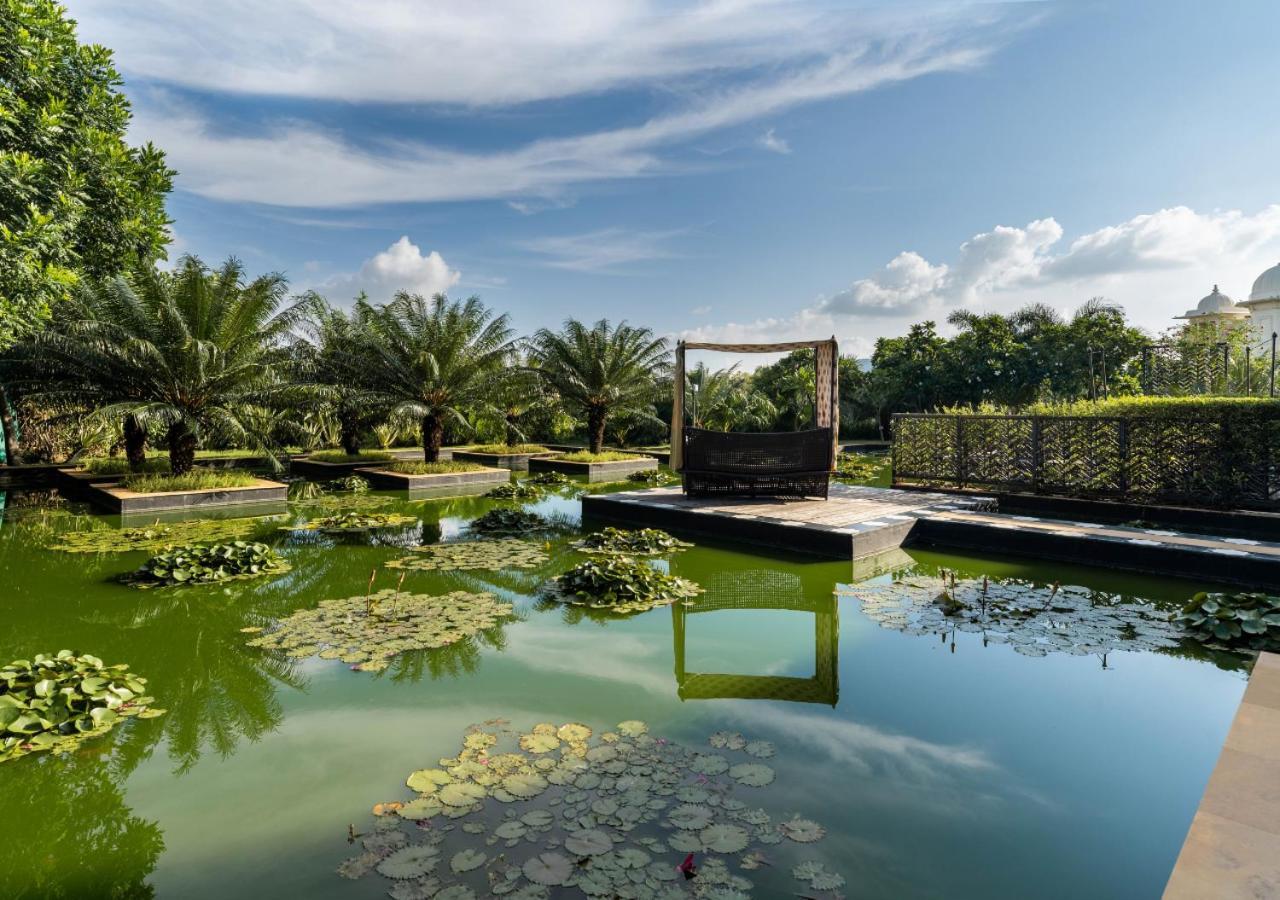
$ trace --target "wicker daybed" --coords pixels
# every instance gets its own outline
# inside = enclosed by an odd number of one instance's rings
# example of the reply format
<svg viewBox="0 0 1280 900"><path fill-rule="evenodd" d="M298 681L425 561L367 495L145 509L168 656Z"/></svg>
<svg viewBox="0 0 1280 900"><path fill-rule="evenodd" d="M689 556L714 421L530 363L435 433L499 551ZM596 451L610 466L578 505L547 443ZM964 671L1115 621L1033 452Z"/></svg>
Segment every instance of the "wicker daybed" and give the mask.
<svg viewBox="0 0 1280 900"><path fill-rule="evenodd" d="M776 344L729 345L681 342L677 345L670 468L682 474L684 491L688 496L723 496L828 497L829 478L835 464L839 416L838 387L838 349L834 338L823 341ZM714 431L684 424L685 353L688 348L737 352L785 352L813 347L816 365L815 428L792 432L748 433Z"/></svg>

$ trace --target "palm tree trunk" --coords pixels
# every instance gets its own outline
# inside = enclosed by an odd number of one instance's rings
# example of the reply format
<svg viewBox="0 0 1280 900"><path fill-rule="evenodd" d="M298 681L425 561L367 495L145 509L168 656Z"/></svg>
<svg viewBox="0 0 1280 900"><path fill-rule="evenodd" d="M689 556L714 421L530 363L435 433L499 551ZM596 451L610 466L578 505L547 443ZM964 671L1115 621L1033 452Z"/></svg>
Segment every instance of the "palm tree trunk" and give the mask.
<svg viewBox="0 0 1280 900"><path fill-rule="evenodd" d="M439 452L443 442L443 422L438 415L430 414L422 418L421 432L424 455L424 460L429 463L439 461Z"/></svg>
<svg viewBox="0 0 1280 900"><path fill-rule="evenodd" d="M508 413L505 417L505 436L506 442L510 445L515 445L520 442L519 430L516 425L516 416Z"/></svg>
<svg viewBox="0 0 1280 900"><path fill-rule="evenodd" d="M591 453L596 454L600 453L603 447L608 409L603 407L593 407L588 410L588 428L589 448Z"/></svg>
<svg viewBox="0 0 1280 900"><path fill-rule="evenodd" d="M185 422L180 421L170 426L167 433L167 440L172 474L179 475L189 472L194 466L194 462L196 446L196 438Z"/></svg>
<svg viewBox="0 0 1280 900"><path fill-rule="evenodd" d="M141 425L133 414L126 414L123 419L122 427L125 451L130 470L134 472L142 471L145 461L148 436L147 431Z"/></svg>
<svg viewBox="0 0 1280 900"><path fill-rule="evenodd" d="M360 450L358 421L354 415L340 415L340 444L344 452L349 455L357 455Z"/></svg>
<svg viewBox="0 0 1280 900"><path fill-rule="evenodd" d="M9 465L18 465L22 463L17 422L4 387L0 385L0 428L3 432L5 462Z"/></svg>

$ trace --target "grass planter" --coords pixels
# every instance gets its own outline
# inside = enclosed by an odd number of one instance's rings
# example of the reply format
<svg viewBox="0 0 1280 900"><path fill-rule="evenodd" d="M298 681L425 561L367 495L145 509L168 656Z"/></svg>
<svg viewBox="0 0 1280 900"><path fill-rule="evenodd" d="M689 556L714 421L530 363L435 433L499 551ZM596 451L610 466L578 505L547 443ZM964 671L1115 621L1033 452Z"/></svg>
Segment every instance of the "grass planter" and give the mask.
<svg viewBox="0 0 1280 900"><path fill-rule="evenodd" d="M602 482L623 480L633 472L657 469L659 464L656 458L639 456L633 459L591 462L565 460L559 457L535 457L530 460L530 472L549 471L560 472L568 475L585 476L588 482Z"/></svg>
<svg viewBox="0 0 1280 900"><path fill-rule="evenodd" d="M130 490L117 483L98 482L87 485L87 497L96 504L110 511L128 516L164 510L222 507L246 504L271 503L283 505L287 500L287 485L264 479L255 479L254 483L244 487L222 487L205 489L161 492L138 492Z"/></svg>
<svg viewBox="0 0 1280 900"><path fill-rule="evenodd" d="M419 496L451 496L465 494L483 493L495 485L508 482L511 477L507 469L491 468L468 472L451 472L431 474L407 474L376 467L367 467L359 470L357 474L369 481L372 487L380 489L407 490Z"/></svg>
<svg viewBox="0 0 1280 900"><path fill-rule="evenodd" d="M530 471L530 461L535 458L545 457L550 454L521 453L503 454L484 453L470 450L455 450L452 454L452 459L461 462L472 462L487 466L500 468L513 471Z"/></svg>

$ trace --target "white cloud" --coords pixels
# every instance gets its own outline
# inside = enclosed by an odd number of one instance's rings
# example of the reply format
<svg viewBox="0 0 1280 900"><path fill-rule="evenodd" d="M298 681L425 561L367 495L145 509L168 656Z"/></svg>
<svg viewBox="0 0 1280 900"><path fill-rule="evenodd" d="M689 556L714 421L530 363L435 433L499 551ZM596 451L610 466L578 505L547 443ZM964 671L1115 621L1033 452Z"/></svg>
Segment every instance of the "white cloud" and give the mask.
<svg viewBox="0 0 1280 900"><path fill-rule="evenodd" d="M1084 234L1060 249L1064 230L1054 218L1039 219L1023 227L999 226L962 242L952 263L931 262L912 250L899 253L882 270L789 316L693 328L682 335L693 340L741 342L794 339L837 334L846 352L869 353L876 337L903 333L911 322L926 318L940 320L957 308L1006 311L1031 302L1046 303L1066 312L1093 295L1105 295L1125 306L1132 320L1156 333L1172 325L1172 319L1218 284L1237 300L1246 297L1255 276L1280 258L1280 203L1251 214L1236 210L1199 213L1185 206L1164 209Z"/></svg>
<svg viewBox="0 0 1280 900"><path fill-rule="evenodd" d="M322 283L317 290L336 301L347 301L362 291L374 302L386 302L398 291L402 290L427 296L445 292L459 281L461 273L449 267L437 250L426 254L405 235L387 248L365 261L357 272L333 276Z"/></svg>
<svg viewBox="0 0 1280 900"><path fill-rule="evenodd" d="M673 166L665 155L686 141L808 104L861 92L932 73L970 69L983 63L1016 25L985 11L897 17L887 12L838 17L844 26L818 28L811 12L788 39L773 41L757 35L744 45L735 42L707 71L677 69L664 79L662 68L637 67L625 80L640 80L667 108L645 121L606 130L532 140L519 146L471 151L418 140L382 140L362 134L359 142L343 132L298 119L275 119L258 129L228 128L163 89L135 92L134 139L156 141L180 174L179 187L215 199L300 207L333 207L366 203L421 202L500 198L527 204L528 198L551 199L574 184L647 175ZM342 98L339 86L367 75L361 67L382 56L396 57L396 41L354 60L347 57L346 43L316 36L307 45L306 16L299 16L300 36L290 26L277 30L296 52L276 55L252 41L225 59L219 52L204 87L218 87L227 78L249 91L278 94L294 83L287 71L254 77L253 64L292 68L300 58L324 70L307 89ZM377 82L377 100L450 99L445 96L399 96L406 82L462 92L456 103L511 102L500 93L486 92L494 71L508 73L493 85L537 84L540 74L578 72L580 60L553 43L556 63L508 72L502 29L485 32L487 14L476 11L468 21L481 47L470 68L448 66L437 78L410 71ZM150 22L141 36L122 46L114 33L104 38L150 77L180 83L198 77L202 50L170 65L175 33L197 34L212 47L227 51L242 24L193 23L184 19L181 28ZM713 25L723 17L750 20L763 14L793 15L800 5L724 0L699 8L697 48L720 34ZM601 78L534 91L546 97L607 90L614 84ZM408 66L433 57L415 44L399 63ZM125 0L112 0L110 23L132 8ZM637 34L623 42L661 42L662 35ZM277 5L254 4L243 11L249 24L260 20L252 11ZM127 24L132 28L151 17L150 7ZM236 22L237 17L220 10L214 19ZM756 24L735 26L755 34ZM290 0L281 7L291 8L306 0Z"/></svg>
<svg viewBox="0 0 1280 900"><path fill-rule="evenodd" d="M650 260L676 257L677 253L670 245L671 241L688 233L685 229L646 232L631 231L619 228L608 228L580 234L541 237L522 242L520 247L544 258L543 264L549 267L582 272L604 272L635 271L626 267L630 264Z"/></svg>
<svg viewBox="0 0 1280 900"><path fill-rule="evenodd" d="M775 129L769 128L758 140L759 145L765 149L778 154L789 154L791 150L789 143L783 138L776 135Z"/></svg>

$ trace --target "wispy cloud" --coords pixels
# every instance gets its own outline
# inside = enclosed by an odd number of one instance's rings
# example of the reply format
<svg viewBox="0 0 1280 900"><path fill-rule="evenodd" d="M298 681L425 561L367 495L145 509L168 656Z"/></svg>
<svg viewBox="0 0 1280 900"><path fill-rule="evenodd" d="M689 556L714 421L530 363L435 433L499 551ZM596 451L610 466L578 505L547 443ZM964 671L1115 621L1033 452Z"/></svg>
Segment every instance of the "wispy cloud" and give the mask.
<svg viewBox="0 0 1280 900"><path fill-rule="evenodd" d="M636 271L630 264L652 260L671 258L681 255L672 245L673 240L689 235L688 229L661 231L634 231L618 228L608 228L580 234L541 237L522 242L520 248L542 257L542 264L554 268L583 272L622 274Z"/></svg>
<svg viewBox="0 0 1280 900"><path fill-rule="evenodd" d="M791 153L791 149L789 143L783 138L779 137L776 133L775 129L769 128L758 140L758 144L763 148L771 152L785 155Z"/></svg>
<svg viewBox="0 0 1280 900"><path fill-rule="evenodd" d="M332 42L323 31L306 44L307 16L295 9L301 36L291 27L254 30L282 35L292 52L273 53L241 32L240 18L220 8L208 34L199 19L173 31L124 0L111 0L87 19L103 30L122 20L131 28L148 21L139 37L107 34L126 60L163 85L198 81L202 87L268 94L289 91L359 100L431 100L476 105L516 102L492 85L529 85L530 99L580 95L626 84L650 89L661 111L640 123L572 135L538 138L513 147L470 149L413 139L353 135L303 119L274 119L257 128L225 122L165 89L136 92L135 138L155 140L181 173L179 187L211 198L298 207L334 207L372 203L427 202L499 198L522 204L556 197L570 186L610 179L634 178L677 169L680 149L695 139L808 104L863 92L936 72L968 70L982 64L1023 22L980 7L906 18L888 13L820 13L801 4L741 0L704 4L672 34L636 32L621 41L650 56L697 60L684 66L640 67L575 81L581 60L551 38L543 52L554 55L555 65L508 60L501 37L513 28L493 29L485 12L459 13L484 43L483 66L447 66L439 76L418 72L372 80L384 88L377 96L343 94L340 86L365 79L383 56L397 59L394 7L380 7L388 46L351 59L345 39ZM231 53L199 76L204 50L172 63L174 33L199 34L202 44ZM774 16L792 22L776 40L759 26ZM244 19L251 24L279 12L253 12L276 4L244 4ZM415 65L434 56L415 44L398 64ZM628 30L628 4L613 11L610 27ZM725 39L723 51L704 58L693 51ZM281 9L313 5L309 0L289 0ZM421 88L418 94L399 94L409 81ZM165 0L165 15L177 15L178 3ZM236 37L244 37L250 49L232 50ZM294 72L298 66L313 73L309 81ZM421 91L438 89L458 94L424 95ZM315 13L332 26L335 13ZM541 76L571 81L548 85ZM593 16L584 16L588 37ZM719 24L733 22L721 36Z"/></svg>

